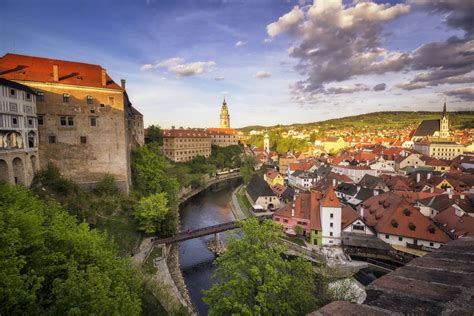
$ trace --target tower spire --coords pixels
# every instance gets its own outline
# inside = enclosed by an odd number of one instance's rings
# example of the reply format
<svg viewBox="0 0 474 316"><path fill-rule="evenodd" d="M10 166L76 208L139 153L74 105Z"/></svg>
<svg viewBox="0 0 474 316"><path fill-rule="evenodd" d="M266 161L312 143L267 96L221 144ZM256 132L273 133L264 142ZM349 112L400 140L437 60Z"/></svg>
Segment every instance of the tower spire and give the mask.
<svg viewBox="0 0 474 316"><path fill-rule="evenodd" d="M442 116L445 117L446 115L446 99L445 97L444 107L443 108L443 112Z"/></svg>

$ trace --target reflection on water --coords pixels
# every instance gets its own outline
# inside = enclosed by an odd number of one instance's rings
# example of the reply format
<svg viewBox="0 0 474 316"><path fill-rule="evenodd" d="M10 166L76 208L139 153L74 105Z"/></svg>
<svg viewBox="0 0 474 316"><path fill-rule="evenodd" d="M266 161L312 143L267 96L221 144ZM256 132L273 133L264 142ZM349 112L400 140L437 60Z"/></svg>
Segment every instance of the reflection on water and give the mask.
<svg viewBox="0 0 474 316"><path fill-rule="evenodd" d="M206 240L214 236L207 236L182 242L180 245L180 263L184 278L192 301L199 315L206 315L208 310L207 305L202 302L202 290L210 288L213 283L211 279L215 267L211 264L215 257L214 254L207 249ZM227 222L235 220L229 206L232 192L239 183L239 181L231 181L220 191L207 190L198 195L187 202L180 207L181 230L196 229ZM221 233L221 237L225 237L225 233Z"/></svg>

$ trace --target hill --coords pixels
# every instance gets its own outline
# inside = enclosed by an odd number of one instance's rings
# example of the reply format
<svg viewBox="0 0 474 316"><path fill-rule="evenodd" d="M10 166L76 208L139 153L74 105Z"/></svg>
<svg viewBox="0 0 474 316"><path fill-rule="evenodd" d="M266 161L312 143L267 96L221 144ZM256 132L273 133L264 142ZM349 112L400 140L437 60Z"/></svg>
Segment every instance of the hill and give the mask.
<svg viewBox="0 0 474 316"><path fill-rule="evenodd" d="M376 112L316 122L308 123L297 123L288 125L260 126L248 126L237 130L245 132L252 130L260 130L264 129L273 130L287 130L292 129L299 130L319 128L320 129L333 129L351 127L357 130L366 128L367 127L375 129L383 129L402 128L411 125L418 125L422 120L440 119L442 112L436 112L420 111L416 112L404 111L390 111L388 112ZM474 111L460 111L456 112L448 112L450 123L450 127L459 129L468 128L474 128Z"/></svg>

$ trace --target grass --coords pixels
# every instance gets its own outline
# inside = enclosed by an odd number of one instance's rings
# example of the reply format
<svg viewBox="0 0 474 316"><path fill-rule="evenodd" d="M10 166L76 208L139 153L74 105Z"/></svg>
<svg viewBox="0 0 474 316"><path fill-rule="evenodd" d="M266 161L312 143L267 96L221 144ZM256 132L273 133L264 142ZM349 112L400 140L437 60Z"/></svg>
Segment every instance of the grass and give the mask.
<svg viewBox="0 0 474 316"><path fill-rule="evenodd" d="M157 257L163 256L162 255L162 248L160 247L154 247L148 258L143 265L143 268L145 272L152 274L156 272L156 269L153 264L153 260Z"/></svg>
<svg viewBox="0 0 474 316"><path fill-rule="evenodd" d="M250 212L251 206L251 205L246 195L245 194L245 190L243 186L237 191L237 199L241 209L242 209L243 213L244 211L248 217L251 217L252 216Z"/></svg>
<svg viewBox="0 0 474 316"><path fill-rule="evenodd" d="M283 238L291 242L301 246L306 247L306 245L304 241L302 239L293 237L285 236L283 236Z"/></svg>
<svg viewBox="0 0 474 316"><path fill-rule="evenodd" d="M97 224L96 228L101 231L107 231L109 238L113 240L118 247L118 251L120 256L126 256L130 255L132 250L138 246L141 240L141 235L136 226L130 218L124 215L115 215L117 216L103 217L97 217Z"/></svg>

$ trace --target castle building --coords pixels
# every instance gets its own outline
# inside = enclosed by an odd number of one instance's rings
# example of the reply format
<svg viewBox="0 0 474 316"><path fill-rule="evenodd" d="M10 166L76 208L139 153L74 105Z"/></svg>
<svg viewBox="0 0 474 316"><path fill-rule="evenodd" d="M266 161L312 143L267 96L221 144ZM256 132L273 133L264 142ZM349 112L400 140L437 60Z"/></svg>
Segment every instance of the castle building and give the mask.
<svg viewBox="0 0 474 316"><path fill-rule="evenodd" d="M92 187L107 174L114 175L118 186L127 193L130 183L130 142L139 136L131 135L131 124L138 129L140 114L133 111L124 88L113 81L104 68L99 65L13 54L7 54L0 58L0 77L25 85L36 92L38 133L39 137L38 149L42 168L50 161L58 166L63 175L86 187ZM132 112L135 116L130 118ZM144 135L142 131L137 133Z"/></svg>
<svg viewBox="0 0 474 316"><path fill-rule="evenodd" d="M412 137L412 141L415 142L430 138L436 138L447 139L450 137L449 128L449 121L446 110L446 101L444 104L443 111L441 119L429 120L423 120L415 131Z"/></svg>
<svg viewBox="0 0 474 316"><path fill-rule="evenodd" d="M208 128L207 131L211 138L211 144L217 146L224 147L232 145L237 145L239 140L237 132L235 129L230 128L230 117L229 112L225 98L221 107L220 118L220 128Z"/></svg>
<svg viewBox="0 0 474 316"><path fill-rule="evenodd" d="M182 128L177 129L173 128L163 130L163 153L166 157L175 162L185 162L191 160L199 155L208 158L211 154L211 136L205 129L190 128L186 129Z"/></svg>
<svg viewBox="0 0 474 316"><path fill-rule="evenodd" d="M15 184L19 184L30 185L35 171L37 171L39 163L38 156L38 139L36 109L36 92L27 86L6 79L0 78L0 180Z"/></svg>
<svg viewBox="0 0 474 316"><path fill-rule="evenodd" d="M226 129L230 128L230 117L229 112L226 101L224 100L221 108L220 117L220 128Z"/></svg>

